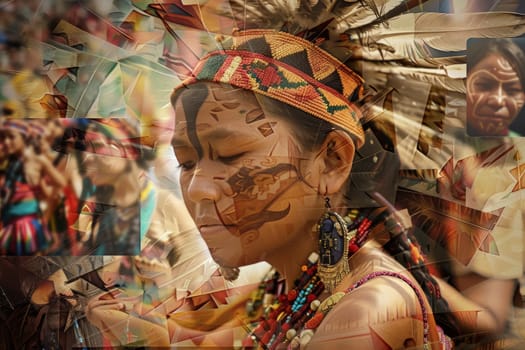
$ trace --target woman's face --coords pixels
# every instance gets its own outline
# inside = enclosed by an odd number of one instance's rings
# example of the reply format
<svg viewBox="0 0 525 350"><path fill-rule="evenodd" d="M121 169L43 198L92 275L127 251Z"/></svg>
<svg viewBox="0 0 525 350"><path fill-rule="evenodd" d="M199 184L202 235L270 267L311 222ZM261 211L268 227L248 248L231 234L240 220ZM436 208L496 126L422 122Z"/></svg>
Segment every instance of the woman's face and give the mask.
<svg viewBox="0 0 525 350"><path fill-rule="evenodd" d="M185 203L216 261L223 266L236 267L267 259L273 253L285 249L296 240L311 234L310 218L318 218L323 210L323 205L310 181L315 177L312 167L313 154L304 151L290 132L290 127L283 119L263 111L253 93L214 84L207 84L209 91L196 116L186 115L180 97L175 105L175 133L172 143L181 168L181 186ZM191 86L183 95L195 96Z"/></svg>
<svg viewBox="0 0 525 350"><path fill-rule="evenodd" d="M501 55L492 53L475 65L469 74L467 81L467 121L469 130L469 134L476 136L507 136L509 126L516 117L523 105L525 100L525 94L517 72L512 67L508 61Z"/></svg>
<svg viewBox="0 0 525 350"><path fill-rule="evenodd" d="M91 181L95 185L110 185L114 184L119 175L126 173L129 168L129 163L133 162L133 160L127 159L119 145L100 134L100 137L94 138L86 142L86 148L84 152L82 152L82 161L85 168L85 174Z"/></svg>
<svg viewBox="0 0 525 350"><path fill-rule="evenodd" d="M4 144L5 150L8 155L12 155L21 154L25 147L25 141L23 136L20 132L13 130L7 129L4 134Z"/></svg>

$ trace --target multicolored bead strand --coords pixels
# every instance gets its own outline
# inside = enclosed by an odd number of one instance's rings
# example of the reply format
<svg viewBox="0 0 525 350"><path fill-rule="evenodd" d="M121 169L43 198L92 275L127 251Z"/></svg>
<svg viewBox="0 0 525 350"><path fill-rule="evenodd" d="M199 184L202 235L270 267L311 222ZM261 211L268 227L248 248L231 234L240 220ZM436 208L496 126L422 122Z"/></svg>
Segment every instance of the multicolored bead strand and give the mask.
<svg viewBox="0 0 525 350"><path fill-rule="evenodd" d="M307 264L301 266L302 273L294 282L294 286L286 293L278 295L276 286L278 274L274 274L273 278L261 284L251 301L247 303L249 315L254 317L256 308L264 304L262 315L257 323L243 343L243 349L263 349L267 350L298 349L308 343L325 317L338 302L343 297L365 283L377 277L394 277L400 279L410 286L415 293L421 308L423 327L423 349L430 349L429 336L429 313L425 301L426 297L417 284L407 277L399 273L388 271L379 271L371 273L359 280L343 292L338 292L331 295L322 302L318 299L325 290L325 286L317 274L319 255L314 252L309 256ZM377 226L380 221L384 221L385 227L391 238L398 237L400 233L405 232L404 228L395 223L389 222L388 211L383 211L371 218L366 215L372 213L371 209L363 211L352 210L343 218L351 238L348 242L348 259L370 239L370 232ZM424 263L424 257L419 251L417 245L412 244L407 236L402 236L410 248L411 263L416 265ZM451 341L441 341L447 350L451 348ZM443 333L440 339L448 339Z"/></svg>
<svg viewBox="0 0 525 350"><path fill-rule="evenodd" d="M302 273L294 283L294 288L287 293L275 297L273 302L263 311L263 315L257 324L243 344L244 348L254 347L266 349L276 349L279 345L288 341L287 336L302 329L305 323L315 314L315 310L311 307L319 304L318 298L324 290L324 286L317 276L317 261L319 257L317 253L312 253L308 259L308 263L301 267ZM256 302L252 302L248 305L254 306Z"/></svg>

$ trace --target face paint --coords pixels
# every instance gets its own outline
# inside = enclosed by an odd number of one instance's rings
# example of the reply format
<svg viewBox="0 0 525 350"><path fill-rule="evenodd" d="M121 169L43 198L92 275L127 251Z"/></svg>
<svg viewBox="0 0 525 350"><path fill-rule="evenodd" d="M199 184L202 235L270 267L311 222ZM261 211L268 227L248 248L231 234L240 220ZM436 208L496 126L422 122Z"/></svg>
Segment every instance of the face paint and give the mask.
<svg viewBox="0 0 525 350"><path fill-rule="evenodd" d="M301 155L300 148L292 136L291 129L285 121L263 111L252 93L230 88L215 88L210 90L195 118L186 117L180 101L176 106L176 119L173 146L181 167L181 187L186 204L216 261L225 266L237 266L262 260L280 245L290 240L299 232L304 233L304 216L311 210L317 211L323 207L308 200L308 196L316 195L316 191L303 181L300 170L307 168L311 158Z"/></svg>
<svg viewBox="0 0 525 350"><path fill-rule="evenodd" d="M469 133L479 136L504 136L508 134L508 128L517 115L524 103L525 99L525 94L518 75L506 59L499 55L492 54L482 60L472 69L467 80L467 121L469 128Z"/></svg>

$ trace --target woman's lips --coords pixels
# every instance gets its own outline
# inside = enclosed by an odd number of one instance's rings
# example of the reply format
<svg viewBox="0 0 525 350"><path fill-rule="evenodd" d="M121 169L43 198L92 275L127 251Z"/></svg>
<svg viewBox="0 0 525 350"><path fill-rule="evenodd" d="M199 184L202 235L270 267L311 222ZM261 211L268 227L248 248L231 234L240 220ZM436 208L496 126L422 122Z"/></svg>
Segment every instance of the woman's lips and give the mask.
<svg viewBox="0 0 525 350"><path fill-rule="evenodd" d="M232 234L236 231L236 227L235 225L213 224L211 225L199 225L199 230L202 236L206 238L207 237L209 237L222 234L228 234L228 235Z"/></svg>
<svg viewBox="0 0 525 350"><path fill-rule="evenodd" d="M229 266L233 261L237 261L239 258L237 257L241 251L239 240L239 237L235 234L236 226L232 225L214 224L216 225L200 225L199 228L201 235L208 247L210 253L214 260L220 265Z"/></svg>
<svg viewBox="0 0 525 350"><path fill-rule="evenodd" d="M227 230L225 225L220 224L216 224L214 225L203 225L199 226L199 231L204 235L210 235L219 233L223 232Z"/></svg>

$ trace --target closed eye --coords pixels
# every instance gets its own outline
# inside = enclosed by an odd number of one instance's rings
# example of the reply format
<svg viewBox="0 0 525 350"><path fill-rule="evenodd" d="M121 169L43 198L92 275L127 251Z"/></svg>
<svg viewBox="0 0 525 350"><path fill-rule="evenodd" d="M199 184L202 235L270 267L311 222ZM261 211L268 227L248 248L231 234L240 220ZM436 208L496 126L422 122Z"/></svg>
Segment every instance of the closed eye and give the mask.
<svg viewBox="0 0 525 350"><path fill-rule="evenodd" d="M195 161L188 161L181 163L177 166L180 168L185 171L187 171L193 169L195 167L196 163Z"/></svg>
<svg viewBox="0 0 525 350"><path fill-rule="evenodd" d="M218 160L222 162L227 164L234 163L245 155L244 151L243 153L241 153L229 156L218 156L217 159Z"/></svg>

